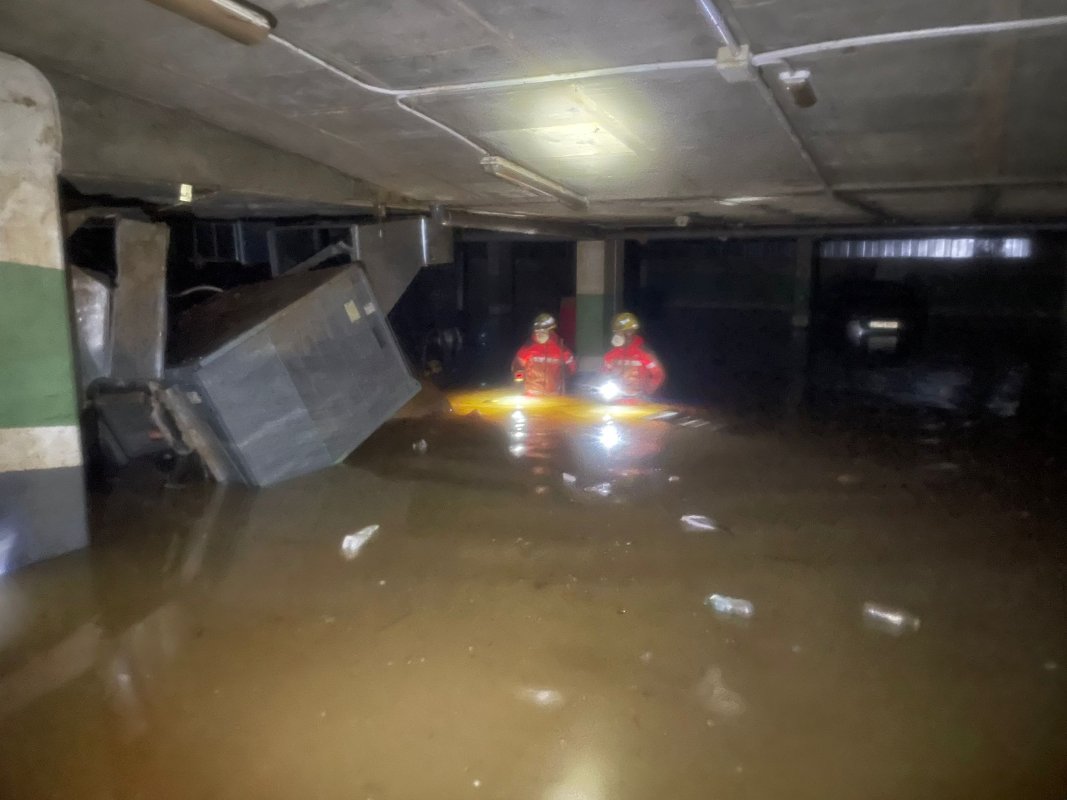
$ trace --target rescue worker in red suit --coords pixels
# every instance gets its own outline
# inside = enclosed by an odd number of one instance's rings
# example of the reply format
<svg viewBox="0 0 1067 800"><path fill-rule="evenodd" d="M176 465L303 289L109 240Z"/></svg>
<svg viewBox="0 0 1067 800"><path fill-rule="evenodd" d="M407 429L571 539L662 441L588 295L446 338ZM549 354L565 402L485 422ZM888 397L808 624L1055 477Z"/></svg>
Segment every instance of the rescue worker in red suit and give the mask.
<svg viewBox="0 0 1067 800"><path fill-rule="evenodd" d="M525 394L538 396L563 394L566 377L575 374L577 367L574 355L565 345L556 332L556 319L548 314L540 314L534 321L531 339L518 352L513 362L512 369L517 380L525 380Z"/></svg>
<svg viewBox="0 0 1067 800"><path fill-rule="evenodd" d="M605 354L602 372L610 377L618 390L618 400L625 402L639 402L654 394L664 383L666 374L658 357L646 347L643 339L639 334L640 325L636 316L630 313L623 313L616 316L612 324L612 349Z"/></svg>

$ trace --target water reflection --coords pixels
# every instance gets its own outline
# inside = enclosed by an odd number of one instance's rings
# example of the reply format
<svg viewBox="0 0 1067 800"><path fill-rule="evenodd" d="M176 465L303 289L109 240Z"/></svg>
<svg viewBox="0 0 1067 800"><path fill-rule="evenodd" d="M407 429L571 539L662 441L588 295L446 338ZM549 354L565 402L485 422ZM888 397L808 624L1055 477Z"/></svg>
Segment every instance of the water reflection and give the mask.
<svg viewBox="0 0 1067 800"><path fill-rule="evenodd" d="M585 404L518 408L489 400L498 411L400 422L382 431L347 465L264 491L209 486L170 492L121 483L93 501L94 548L0 580L0 797L321 798L516 797L584 800L779 796L844 800L878 787L885 795L1050 798L1063 788L1067 750L1067 645L1058 518L1026 517L961 478L948 488L928 484L912 464L858 457L853 440L788 438L779 431L719 432L714 415ZM865 629L861 610L869 600L914 612L924 623L909 636L890 637ZM703 601L711 592L750 600L759 611L743 625L724 624ZM337 555L346 536L380 526L351 561ZM707 516L698 533L682 529L681 515Z"/></svg>

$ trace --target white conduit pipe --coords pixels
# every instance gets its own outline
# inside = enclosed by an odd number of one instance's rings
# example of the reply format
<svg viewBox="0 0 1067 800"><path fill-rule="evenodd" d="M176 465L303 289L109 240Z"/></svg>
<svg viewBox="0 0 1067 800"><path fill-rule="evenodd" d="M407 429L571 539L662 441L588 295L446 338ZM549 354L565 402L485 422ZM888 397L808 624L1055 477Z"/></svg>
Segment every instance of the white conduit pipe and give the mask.
<svg viewBox="0 0 1067 800"><path fill-rule="evenodd" d="M706 69L716 66L717 61L713 58L706 58L601 68L520 78L494 80L461 84L451 84L402 90L398 90L403 97L417 97L512 88L552 83L592 79L600 77L614 77L622 75L647 74L661 72Z"/></svg>
<svg viewBox="0 0 1067 800"><path fill-rule="evenodd" d="M603 77L675 71L707 69L715 66L716 59L695 59L594 69L522 78L496 80L405 89L392 89L375 85L359 79L299 46L273 33L269 39L322 68L370 93L396 98L399 107L445 132L483 154L485 149L460 132L400 101L404 98L495 90ZM876 45L1040 29L1067 25L1067 15L942 27L854 37L783 48L754 55L751 60L757 67L790 58Z"/></svg>
<svg viewBox="0 0 1067 800"><path fill-rule="evenodd" d="M712 27L714 27L724 44L734 50L738 49L739 44L734 36L725 20L712 0L696 0L697 6Z"/></svg>
<svg viewBox="0 0 1067 800"><path fill-rule="evenodd" d="M943 27L860 36L779 49L754 55L751 60L757 67L790 58L876 45L989 34L1030 30L1067 25L1067 15L1047 17Z"/></svg>

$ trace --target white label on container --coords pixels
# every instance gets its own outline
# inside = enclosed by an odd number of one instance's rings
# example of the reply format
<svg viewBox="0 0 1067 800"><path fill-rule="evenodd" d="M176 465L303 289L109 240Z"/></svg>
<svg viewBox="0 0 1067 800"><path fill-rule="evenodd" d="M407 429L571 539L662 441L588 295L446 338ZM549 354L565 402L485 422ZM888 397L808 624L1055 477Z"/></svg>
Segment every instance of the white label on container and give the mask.
<svg viewBox="0 0 1067 800"><path fill-rule="evenodd" d="M365 314L369 315L373 314L376 310L375 303L369 302L364 305L363 309Z"/></svg>
<svg viewBox="0 0 1067 800"><path fill-rule="evenodd" d="M361 317L358 307L354 300L350 300L344 304L344 308L351 322L357 322Z"/></svg>

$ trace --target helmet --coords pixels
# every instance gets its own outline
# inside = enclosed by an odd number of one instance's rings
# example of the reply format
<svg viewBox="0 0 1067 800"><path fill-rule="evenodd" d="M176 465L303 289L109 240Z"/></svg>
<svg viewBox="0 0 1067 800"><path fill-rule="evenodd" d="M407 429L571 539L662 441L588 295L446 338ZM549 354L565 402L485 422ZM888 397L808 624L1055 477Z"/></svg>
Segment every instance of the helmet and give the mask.
<svg viewBox="0 0 1067 800"><path fill-rule="evenodd" d="M612 332L618 334L630 334L635 333L640 329L640 324L637 318L634 314L627 312L617 314L612 323Z"/></svg>
<svg viewBox="0 0 1067 800"><path fill-rule="evenodd" d="M533 323L533 331L549 331L554 330L557 326L556 320L551 314L543 313L537 316Z"/></svg>

